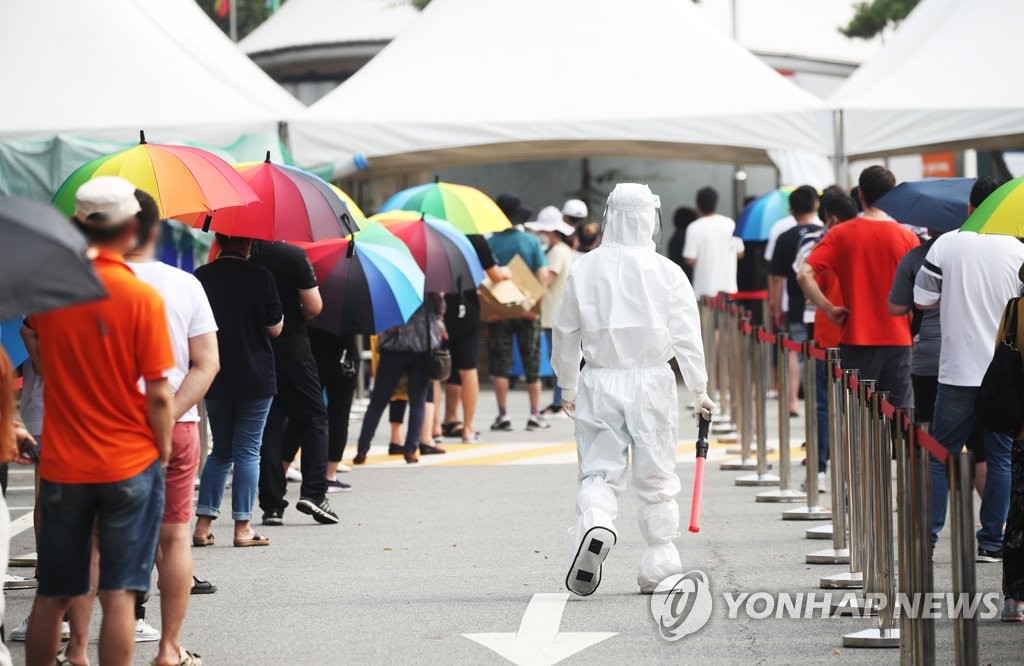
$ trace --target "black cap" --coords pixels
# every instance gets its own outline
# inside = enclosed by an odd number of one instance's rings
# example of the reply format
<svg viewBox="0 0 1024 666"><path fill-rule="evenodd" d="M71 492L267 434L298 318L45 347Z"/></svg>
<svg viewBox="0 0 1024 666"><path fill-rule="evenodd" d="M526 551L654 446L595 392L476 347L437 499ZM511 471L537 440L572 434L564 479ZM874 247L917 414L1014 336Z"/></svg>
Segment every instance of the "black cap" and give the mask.
<svg viewBox="0 0 1024 666"><path fill-rule="evenodd" d="M508 218L513 225L525 224L532 216L532 211L524 206L518 195L511 193L501 193L495 200L496 204Z"/></svg>

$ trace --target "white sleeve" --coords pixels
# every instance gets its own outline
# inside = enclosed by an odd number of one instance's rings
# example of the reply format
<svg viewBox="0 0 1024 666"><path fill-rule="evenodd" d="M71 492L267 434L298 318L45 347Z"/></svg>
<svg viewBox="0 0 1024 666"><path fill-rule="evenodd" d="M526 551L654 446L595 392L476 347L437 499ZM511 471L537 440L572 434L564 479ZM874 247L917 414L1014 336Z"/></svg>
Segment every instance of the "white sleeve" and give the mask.
<svg viewBox="0 0 1024 666"><path fill-rule="evenodd" d="M683 272L679 269L672 292L673 297L668 319L668 324L672 342L673 352L687 388L697 394L707 389L708 376L705 364L701 327L697 302L692 286Z"/></svg>
<svg viewBox="0 0 1024 666"><path fill-rule="evenodd" d="M553 334L551 363L564 399L570 401L575 401L582 357L582 342L580 309L575 287L574 275L570 273L556 318Z"/></svg>
<svg viewBox="0 0 1024 666"><path fill-rule="evenodd" d="M765 262L769 262L771 261L779 234L771 233L770 234L763 255ZM774 230L773 226L772 233Z"/></svg>
<svg viewBox="0 0 1024 666"><path fill-rule="evenodd" d="M684 246L682 254L683 258L693 260L698 259L698 251L699 241L697 236L700 232L700 228L696 224L692 224L687 227L684 238Z"/></svg>

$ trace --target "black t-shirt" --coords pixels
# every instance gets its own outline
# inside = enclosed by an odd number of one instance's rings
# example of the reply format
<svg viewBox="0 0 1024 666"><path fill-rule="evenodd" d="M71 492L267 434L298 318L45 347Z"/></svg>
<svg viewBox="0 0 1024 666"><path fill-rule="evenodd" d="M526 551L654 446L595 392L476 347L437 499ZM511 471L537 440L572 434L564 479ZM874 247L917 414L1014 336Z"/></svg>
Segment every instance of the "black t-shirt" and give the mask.
<svg viewBox="0 0 1024 666"><path fill-rule="evenodd" d="M299 291L317 287L316 275L306 253L299 247L282 242L263 241L258 249L254 250L252 262L269 270L276 284L284 316L284 328L280 336L273 341L273 347L276 354L311 356L306 324L299 300Z"/></svg>
<svg viewBox="0 0 1024 666"><path fill-rule="evenodd" d="M282 310L273 276L266 270L249 262L240 254L226 253L210 264L198 268L194 273L206 292L218 326L217 334L221 367L207 394L211 399L251 399L273 397L276 393L276 379L273 349L266 328L275 326L282 321Z"/></svg>
<svg viewBox="0 0 1024 666"><path fill-rule="evenodd" d="M800 224L784 232L778 237L768 270L769 275L786 278L786 287L788 295L788 304L787 317L789 323L802 323L806 303L804 294L797 281L793 265L802 240L807 234L822 230L819 224Z"/></svg>
<svg viewBox="0 0 1024 666"><path fill-rule="evenodd" d="M476 288L471 285L462 291L446 295L446 310L445 321L449 324L459 320L474 321L479 319L479 303ZM467 235L467 237L474 249L484 271L496 266L497 262L490 245L484 236L479 234ZM464 309L459 307L464 305Z"/></svg>

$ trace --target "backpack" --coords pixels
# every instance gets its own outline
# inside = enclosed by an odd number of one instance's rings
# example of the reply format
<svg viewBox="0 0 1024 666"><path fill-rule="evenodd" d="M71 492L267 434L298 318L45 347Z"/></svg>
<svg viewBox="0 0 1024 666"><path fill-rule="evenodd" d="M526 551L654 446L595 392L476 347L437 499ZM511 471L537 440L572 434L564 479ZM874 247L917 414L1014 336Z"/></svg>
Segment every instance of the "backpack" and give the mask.
<svg viewBox="0 0 1024 666"><path fill-rule="evenodd" d="M1016 438L1024 426L1024 362L1018 349L1018 317L1020 298L1013 298L1008 302L1003 315L1000 336L995 352L983 379L977 395L975 406L977 420L986 430Z"/></svg>

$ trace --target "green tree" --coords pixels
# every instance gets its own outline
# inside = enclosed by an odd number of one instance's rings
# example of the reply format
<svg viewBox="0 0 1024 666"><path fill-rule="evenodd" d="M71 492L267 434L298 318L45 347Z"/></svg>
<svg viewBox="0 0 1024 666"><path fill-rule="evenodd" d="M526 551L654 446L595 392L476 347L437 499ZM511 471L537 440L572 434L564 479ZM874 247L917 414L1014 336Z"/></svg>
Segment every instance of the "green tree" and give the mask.
<svg viewBox="0 0 1024 666"><path fill-rule="evenodd" d="M901 21L906 18L917 5L920 0L871 0L864 2L860 2L855 5L855 13L848 24L838 29L846 37L853 38L870 39L883 32L886 28L898 26Z"/></svg>
<svg viewBox="0 0 1024 666"><path fill-rule="evenodd" d="M229 0L237 5L237 26L238 38L242 39L267 19L272 12L268 7L266 0ZM217 15L214 9L216 0L197 0L198 3L211 19L228 35L229 29L229 20L228 15L222 18Z"/></svg>

